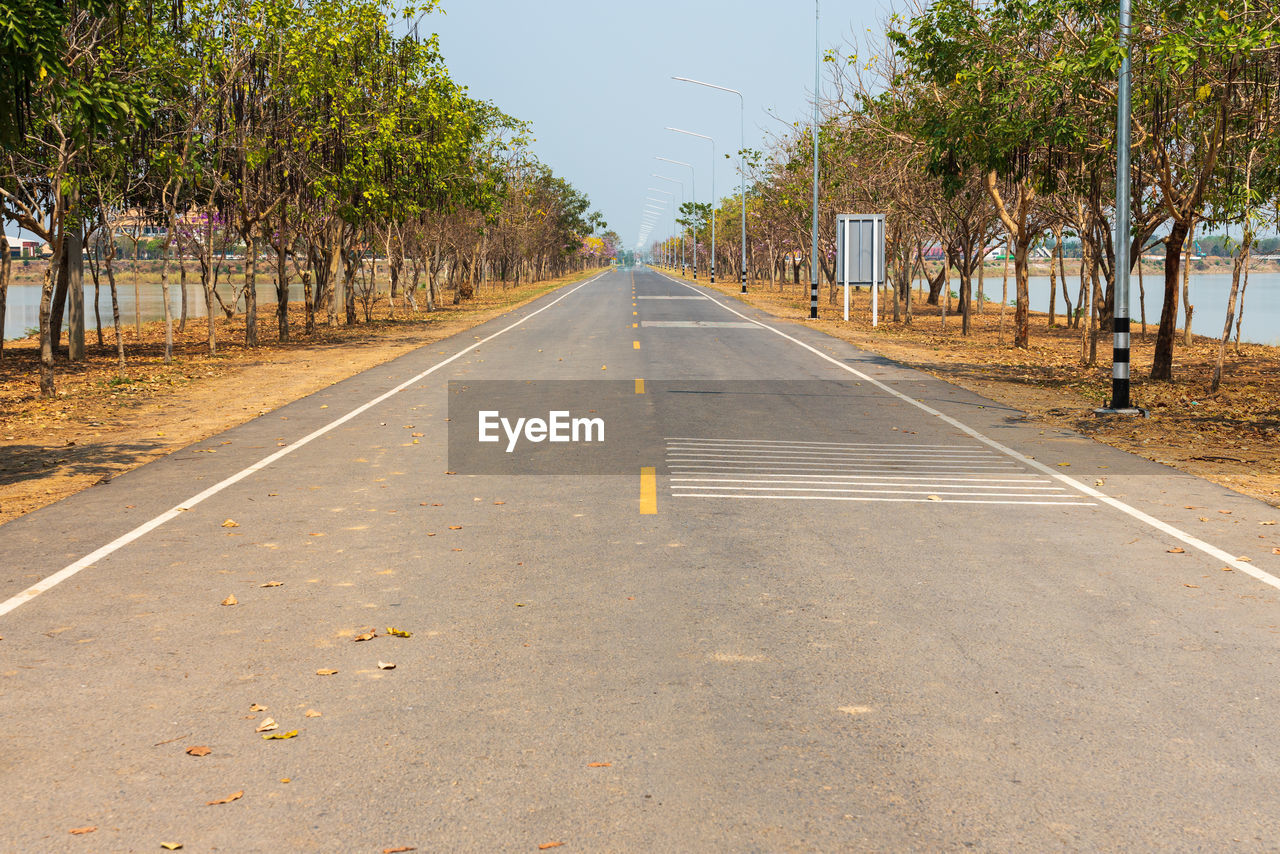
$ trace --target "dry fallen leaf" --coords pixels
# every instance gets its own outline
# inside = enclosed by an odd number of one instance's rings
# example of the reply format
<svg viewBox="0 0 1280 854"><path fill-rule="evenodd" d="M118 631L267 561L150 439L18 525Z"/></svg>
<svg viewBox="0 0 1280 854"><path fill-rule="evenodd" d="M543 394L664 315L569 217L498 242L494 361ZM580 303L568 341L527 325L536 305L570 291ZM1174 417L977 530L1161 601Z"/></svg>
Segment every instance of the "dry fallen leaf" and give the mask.
<svg viewBox="0 0 1280 854"><path fill-rule="evenodd" d="M262 735L262 739L290 739L295 737L299 734L297 730L292 730L284 733L276 732L269 733Z"/></svg>
<svg viewBox="0 0 1280 854"><path fill-rule="evenodd" d="M503 505L506 503L503 501L496 501L494 502L493 502L495 506L499 505Z"/></svg>
<svg viewBox="0 0 1280 854"><path fill-rule="evenodd" d="M1268 521L1264 521L1259 523L1260 525L1265 526L1273 526L1278 523L1274 520L1270 520Z"/></svg>
<svg viewBox="0 0 1280 854"><path fill-rule="evenodd" d="M378 661L378 668L381 670L386 670L395 669L396 665L394 663L388 662Z"/></svg>
<svg viewBox="0 0 1280 854"><path fill-rule="evenodd" d="M261 722L255 730L255 732L260 733L278 729L278 723L272 718L268 717Z"/></svg>
<svg viewBox="0 0 1280 854"><path fill-rule="evenodd" d="M239 524L233 520L228 518L221 525L221 527L226 528L234 528L239 527Z"/></svg>
<svg viewBox="0 0 1280 854"><path fill-rule="evenodd" d="M927 496L927 500L932 501L941 501L940 496L932 494Z"/></svg>
<svg viewBox="0 0 1280 854"><path fill-rule="evenodd" d="M268 710L268 708L259 704L255 703L251 705L249 712L264 712Z"/></svg>
<svg viewBox="0 0 1280 854"><path fill-rule="evenodd" d="M316 675L325 676L336 675L339 671L335 669L320 669L316 671Z"/></svg>
<svg viewBox="0 0 1280 854"><path fill-rule="evenodd" d="M448 527L451 530L459 530L463 527L460 525L452 525Z"/></svg>
<svg viewBox="0 0 1280 854"><path fill-rule="evenodd" d="M238 601L234 595L230 595L219 603L223 606L233 606L238 604Z"/></svg>
<svg viewBox="0 0 1280 854"><path fill-rule="evenodd" d="M1273 548L1273 554L1280 555L1280 548Z"/></svg>
<svg viewBox="0 0 1280 854"><path fill-rule="evenodd" d="M282 586L284 582L278 581L270 581L259 585L260 588L270 588Z"/></svg>
<svg viewBox="0 0 1280 854"><path fill-rule="evenodd" d="M1251 558L1247 556L1239 556L1235 559L1242 562L1252 562Z"/></svg>
<svg viewBox="0 0 1280 854"><path fill-rule="evenodd" d="M356 642L367 641L377 637L376 632L371 630L365 633L358 635L352 639Z"/></svg>
<svg viewBox="0 0 1280 854"><path fill-rule="evenodd" d="M167 850L179 850L183 848L183 843L166 842L162 842L161 847Z"/></svg>
<svg viewBox="0 0 1280 854"><path fill-rule="evenodd" d="M1232 514L1233 511L1229 510L1218 510L1217 512L1221 514L1228 515Z"/></svg>
<svg viewBox="0 0 1280 854"><path fill-rule="evenodd" d="M403 846L399 847L383 848L383 854L402 854L405 852L416 851L417 849L412 846Z"/></svg>
<svg viewBox="0 0 1280 854"><path fill-rule="evenodd" d="M212 751L208 746L193 746L188 748L184 751L189 755L199 757L208 755Z"/></svg>
<svg viewBox="0 0 1280 854"><path fill-rule="evenodd" d="M611 767L611 763L607 762L594 762L586 764L588 768L594 768Z"/></svg>
<svg viewBox="0 0 1280 854"><path fill-rule="evenodd" d="M1064 462L1056 464L1059 467L1069 467L1071 463Z"/></svg>
<svg viewBox="0 0 1280 854"><path fill-rule="evenodd" d="M69 832L72 835L81 835L94 832L97 830L97 826L89 826L85 827L70 829Z"/></svg>
<svg viewBox="0 0 1280 854"><path fill-rule="evenodd" d="M1173 547L1175 548L1168 549L1166 553L1175 554L1181 554L1186 553L1184 549L1180 547Z"/></svg>
<svg viewBox="0 0 1280 854"><path fill-rule="evenodd" d="M321 713L318 711L313 709L309 709L304 713L304 717L311 718L320 717Z"/></svg>
<svg viewBox="0 0 1280 854"><path fill-rule="evenodd" d="M1192 584L1188 583L1184 583L1184 587L1193 588L1199 588L1199 585Z"/></svg>
<svg viewBox="0 0 1280 854"><path fill-rule="evenodd" d="M243 790L234 793L222 799L207 802L207 805L221 805L230 803L239 799L243 796L244 792Z"/></svg>
<svg viewBox="0 0 1280 854"><path fill-rule="evenodd" d="M560 847L564 845L564 843L560 841L553 841L551 842L543 843L538 845L538 850L545 850Z"/></svg>
<svg viewBox="0 0 1280 854"><path fill-rule="evenodd" d="M411 637L412 632L392 627L387 627L386 630L389 635L403 638L407 638Z"/></svg>

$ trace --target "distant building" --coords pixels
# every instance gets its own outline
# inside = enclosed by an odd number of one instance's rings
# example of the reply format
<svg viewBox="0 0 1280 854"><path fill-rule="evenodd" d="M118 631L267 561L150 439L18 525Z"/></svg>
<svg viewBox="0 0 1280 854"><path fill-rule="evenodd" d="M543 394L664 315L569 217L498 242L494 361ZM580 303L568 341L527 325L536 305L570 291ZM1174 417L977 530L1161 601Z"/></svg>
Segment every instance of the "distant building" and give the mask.
<svg viewBox="0 0 1280 854"><path fill-rule="evenodd" d="M42 241L25 238L17 235L5 234L10 248L12 259L22 259L41 258Z"/></svg>

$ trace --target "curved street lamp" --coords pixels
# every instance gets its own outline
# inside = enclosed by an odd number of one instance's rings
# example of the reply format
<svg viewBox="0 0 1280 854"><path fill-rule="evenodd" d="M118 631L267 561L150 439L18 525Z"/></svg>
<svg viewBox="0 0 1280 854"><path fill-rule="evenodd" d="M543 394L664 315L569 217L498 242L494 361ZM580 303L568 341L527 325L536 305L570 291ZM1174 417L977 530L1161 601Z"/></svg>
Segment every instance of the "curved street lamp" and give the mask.
<svg viewBox="0 0 1280 854"><path fill-rule="evenodd" d="M716 148L714 139L710 136L668 126L666 130L706 140L711 143L712 155L711 167L712 190L711 213L711 231L710 280L713 285L715 282L715 236L716 232L715 193L715 169L716 161L715 152Z"/></svg>
<svg viewBox="0 0 1280 854"><path fill-rule="evenodd" d="M676 76L672 79L726 92L737 95L740 100L740 149L739 156L741 212L741 293L747 293L747 262L745 216L745 101L741 91L685 77Z"/></svg>

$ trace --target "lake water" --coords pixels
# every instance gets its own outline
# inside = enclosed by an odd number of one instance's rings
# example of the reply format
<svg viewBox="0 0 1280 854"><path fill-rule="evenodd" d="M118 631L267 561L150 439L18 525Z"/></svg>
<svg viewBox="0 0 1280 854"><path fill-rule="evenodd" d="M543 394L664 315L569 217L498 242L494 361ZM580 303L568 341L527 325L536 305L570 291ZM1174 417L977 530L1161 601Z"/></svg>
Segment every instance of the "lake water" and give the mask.
<svg viewBox="0 0 1280 854"><path fill-rule="evenodd" d="M4 325L5 340L24 337L28 330L38 328L41 287L33 285L11 285L8 291L7 307ZM159 284L141 284L139 288L143 322L163 319L162 291ZM117 277L117 288L122 326L129 329L134 321L134 290L126 275ZM188 318L205 318L204 294L198 278L188 275ZM100 306L103 329L113 326L110 292L104 279L101 291ZM86 311L86 329L91 333L95 326L93 285L86 275L85 291ZM181 291L175 279L170 286L170 301L172 317L176 325L181 313ZM275 302L275 285L269 281L258 285L258 298L260 307L264 301ZM301 301L303 291L300 283L290 287L290 301ZM226 301L232 297L232 289L220 284L219 291ZM243 310L242 299L238 309Z"/></svg>
<svg viewBox="0 0 1280 854"><path fill-rule="evenodd" d="M1250 275L1241 334L1244 341L1280 346L1280 273L1254 273ZM1191 302L1194 306L1193 331L1197 334L1215 337L1221 336L1231 278L1230 273L1194 274L1190 277ZM9 287L4 333L6 339L23 337L27 330L38 327L39 287L22 285ZM1145 275L1147 328L1151 331L1158 325L1163 289L1162 273ZM161 319L163 315L160 286L141 285L143 321ZM1031 308L1037 311L1048 311L1048 276L1034 276L1030 278ZM127 326L133 322L134 303L133 290L126 277L118 282L122 324ZM189 277L189 318L204 317L203 295L197 276L194 281ZM1138 284L1135 274L1131 281L1131 310L1135 332L1139 327ZM86 282L86 329L93 330L94 324L92 284ZM104 328L111 325L110 295L104 283L101 301ZM988 275L985 284L988 299L1000 297L1000 276ZM180 290L175 282L171 287L171 311L176 322L181 308ZM1079 278L1068 273L1068 289L1074 304L1079 287ZM274 285L259 285L259 300L274 300ZM302 293L300 284L291 287L291 300L300 301ZM1059 284L1058 311L1065 310ZM224 287L219 290L229 299L231 291ZM953 290L958 291L958 280L953 280ZM1181 329L1181 300L1178 323Z"/></svg>
<svg viewBox="0 0 1280 854"><path fill-rule="evenodd" d="M1280 273L1261 273L1251 272L1244 300L1244 315L1241 331L1242 341L1280 346ZM1191 302L1194 307L1192 325L1194 334L1218 338L1222 333L1231 281L1231 273L1193 274L1189 282ZM1144 270L1145 306L1149 333L1153 334L1159 323L1163 294L1163 272L1149 273ZM1029 282L1032 311L1048 312L1050 279L1046 276L1031 276ZM1131 276L1131 303L1132 328L1135 333L1140 329L1139 287L1136 272ZM997 311L1002 281L999 274L991 275L989 270L984 283L987 299L995 299ZM1074 307L1079 290L1079 277L1068 271L1068 290ZM1065 310L1060 281L1057 296L1057 310L1060 316ZM1183 326L1181 291L1179 297L1178 330ZM1009 289L1012 303L1015 286L1011 268ZM952 290L958 294L959 280L954 278Z"/></svg>

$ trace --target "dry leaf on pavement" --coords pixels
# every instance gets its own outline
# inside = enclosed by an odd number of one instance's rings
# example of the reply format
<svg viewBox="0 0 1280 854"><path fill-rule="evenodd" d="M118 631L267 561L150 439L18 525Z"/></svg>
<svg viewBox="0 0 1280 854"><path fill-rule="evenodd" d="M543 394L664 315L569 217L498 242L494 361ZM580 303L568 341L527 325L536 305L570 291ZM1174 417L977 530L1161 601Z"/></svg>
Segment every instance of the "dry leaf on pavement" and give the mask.
<svg viewBox="0 0 1280 854"><path fill-rule="evenodd" d="M243 796L244 791L240 790L222 799L207 802L207 805L221 805L230 803L239 799Z"/></svg>
<svg viewBox="0 0 1280 854"><path fill-rule="evenodd" d="M390 662L378 661L378 668L381 670L386 670L395 669L396 665Z"/></svg>
<svg viewBox="0 0 1280 854"><path fill-rule="evenodd" d="M166 842L162 842L161 847L167 850L179 850L183 848L183 843Z"/></svg>
<svg viewBox="0 0 1280 854"><path fill-rule="evenodd" d="M387 627L386 630L388 634L394 636L402 638L407 638L411 637L411 632L405 630L392 627Z"/></svg>
<svg viewBox="0 0 1280 854"><path fill-rule="evenodd" d="M221 525L221 527L226 528L234 528L239 527L239 524L233 520L228 518Z"/></svg>
<svg viewBox="0 0 1280 854"><path fill-rule="evenodd" d="M270 588L282 586L284 582L278 581L270 581L259 585L260 588Z"/></svg>
<svg viewBox="0 0 1280 854"><path fill-rule="evenodd" d="M86 826L88 827L74 828L69 830L70 835L81 835L94 832L98 829L97 826Z"/></svg>
<svg viewBox="0 0 1280 854"><path fill-rule="evenodd" d="M278 724L273 718L268 717L261 722L256 729L255 732L260 733L278 729Z"/></svg>
<svg viewBox="0 0 1280 854"><path fill-rule="evenodd" d="M316 675L325 676L336 675L339 671L335 669L320 669L316 671Z"/></svg>
<svg viewBox="0 0 1280 854"><path fill-rule="evenodd" d="M1173 547L1175 548L1168 549L1166 553L1175 554L1181 554L1186 553L1184 549L1180 547Z"/></svg>
<svg viewBox="0 0 1280 854"><path fill-rule="evenodd" d="M586 764L588 768L594 768L611 767L611 763L607 762L594 762Z"/></svg>
<svg viewBox="0 0 1280 854"><path fill-rule="evenodd" d="M352 639L356 642L367 641L377 637L376 632L371 630L371 631L358 635Z"/></svg>
<svg viewBox="0 0 1280 854"><path fill-rule="evenodd" d="M320 717L321 713L318 711L313 709L309 709L304 713L304 717L311 718Z"/></svg>
<svg viewBox="0 0 1280 854"><path fill-rule="evenodd" d="M296 737L298 733L297 729L282 733L278 732L273 732L262 735L262 739L290 739Z"/></svg>
<svg viewBox="0 0 1280 854"><path fill-rule="evenodd" d="M184 751L189 755L199 757L207 755L212 752L208 746L191 746Z"/></svg>
<svg viewBox="0 0 1280 854"><path fill-rule="evenodd" d="M451 530L459 530L464 526L458 525L452 525L448 527Z"/></svg>
<svg viewBox="0 0 1280 854"><path fill-rule="evenodd" d="M259 704L255 703L250 706L249 711L254 712L264 712L268 710L268 708Z"/></svg>
<svg viewBox="0 0 1280 854"><path fill-rule="evenodd" d="M416 851L417 849L412 846L403 846L399 847L383 848L383 854L402 854L405 852Z"/></svg>
<svg viewBox="0 0 1280 854"><path fill-rule="evenodd" d="M561 841L554 841L550 842L544 843L538 845L538 850L545 850L560 847L565 844Z"/></svg>
<svg viewBox="0 0 1280 854"><path fill-rule="evenodd" d="M238 601L234 595L228 595L220 604L224 606L233 606L238 604Z"/></svg>

